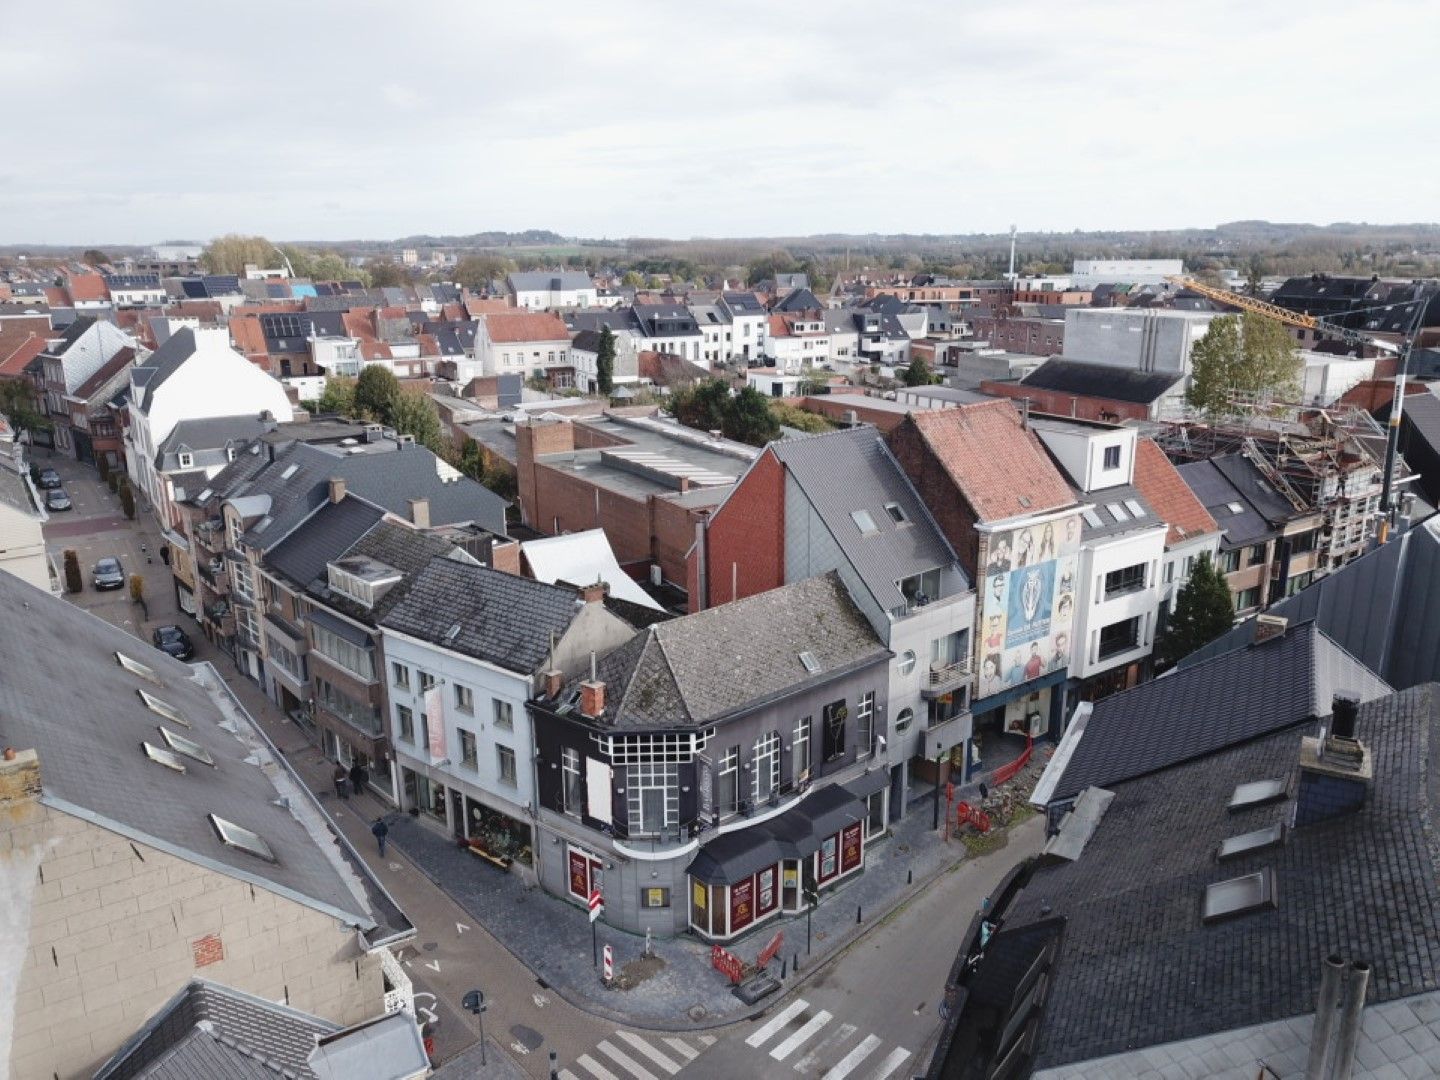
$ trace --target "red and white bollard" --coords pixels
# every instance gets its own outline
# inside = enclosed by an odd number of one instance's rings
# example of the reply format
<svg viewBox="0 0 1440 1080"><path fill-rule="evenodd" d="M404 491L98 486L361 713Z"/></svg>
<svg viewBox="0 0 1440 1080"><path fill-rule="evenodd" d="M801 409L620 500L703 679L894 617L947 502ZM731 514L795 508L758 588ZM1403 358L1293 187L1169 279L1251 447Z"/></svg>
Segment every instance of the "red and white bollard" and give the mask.
<svg viewBox="0 0 1440 1080"><path fill-rule="evenodd" d="M613 954L612 947L608 944L603 947L603 966L602 970L604 982L608 984L612 981L613 975Z"/></svg>

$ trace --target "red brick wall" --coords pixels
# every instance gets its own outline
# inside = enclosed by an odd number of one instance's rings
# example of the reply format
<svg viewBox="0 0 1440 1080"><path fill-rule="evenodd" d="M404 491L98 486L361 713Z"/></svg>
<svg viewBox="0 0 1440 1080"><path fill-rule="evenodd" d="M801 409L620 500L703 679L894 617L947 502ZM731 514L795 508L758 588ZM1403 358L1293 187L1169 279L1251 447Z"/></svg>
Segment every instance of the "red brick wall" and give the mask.
<svg viewBox="0 0 1440 1080"><path fill-rule="evenodd" d="M546 454L573 451L573 424L560 422L536 422L516 425L517 463L516 469L519 500L524 522L543 531L548 531L537 502L535 458Z"/></svg>
<svg viewBox="0 0 1440 1080"><path fill-rule="evenodd" d="M573 423L574 449L603 448L628 445L630 441L615 434L588 426L582 422Z"/></svg>
<svg viewBox="0 0 1440 1080"><path fill-rule="evenodd" d="M1107 399L1075 395L1016 384L1012 382L998 382L986 380L980 384L980 392L1017 399L1030 398L1032 411L1088 420L1116 423L1124 419L1148 419L1148 410L1144 405Z"/></svg>
<svg viewBox="0 0 1440 1080"><path fill-rule="evenodd" d="M974 528L978 517L940 464L934 457L913 422L908 418L888 436L887 442L892 453L915 487L919 495L958 554L962 565L974 581L978 562L978 536Z"/></svg>
<svg viewBox="0 0 1440 1080"><path fill-rule="evenodd" d="M651 558L660 565L666 580L676 584L688 583L687 554L695 544L696 524L707 516L707 511L688 508L662 496L651 496L650 501L652 547Z"/></svg>
<svg viewBox="0 0 1440 1080"><path fill-rule="evenodd" d="M905 413L866 407L864 394L839 394L806 397L801 402L801 407L806 411L825 416L838 422L845 422L847 412L854 411L859 422L871 424L883 432L894 430L904 418Z"/></svg>
<svg viewBox="0 0 1440 1080"><path fill-rule="evenodd" d="M975 338L988 341L992 347L1023 354L1049 356L1063 351L1063 323L1023 318L1000 318L976 315L969 318Z"/></svg>
<svg viewBox="0 0 1440 1080"><path fill-rule="evenodd" d="M596 486L581 478L538 463L528 472L531 503L527 510L535 515L526 521L534 528L549 535L599 528L604 530L618 561L622 564L651 561L651 553L649 512L646 502L626 497ZM522 497L526 486L524 478L527 474L522 469Z"/></svg>
<svg viewBox="0 0 1440 1080"><path fill-rule="evenodd" d="M766 451L757 459L719 510L711 516L706 533L706 571L708 580L706 606L714 606L784 585L784 469L772 452ZM732 564L736 588L732 595Z"/></svg>

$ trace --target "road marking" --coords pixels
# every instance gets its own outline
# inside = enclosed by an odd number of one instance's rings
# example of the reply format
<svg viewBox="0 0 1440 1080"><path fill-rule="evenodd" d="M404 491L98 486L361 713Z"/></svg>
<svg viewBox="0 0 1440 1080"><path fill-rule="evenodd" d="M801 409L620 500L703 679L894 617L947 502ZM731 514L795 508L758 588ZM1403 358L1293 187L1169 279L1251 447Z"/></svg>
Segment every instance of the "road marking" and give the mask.
<svg viewBox="0 0 1440 1080"><path fill-rule="evenodd" d="M577 1064L584 1068L599 1080L620 1080L616 1076L597 1062L587 1054L577 1058Z"/></svg>
<svg viewBox="0 0 1440 1080"><path fill-rule="evenodd" d="M745 1040L746 1044L752 1048L761 1046L772 1036L782 1028L795 1016L802 1012L808 1007L808 1003L803 999L799 999L788 1006Z"/></svg>
<svg viewBox="0 0 1440 1080"><path fill-rule="evenodd" d="M655 1076L608 1041L602 1041L597 1044L597 1049L615 1061L638 1080L658 1080Z"/></svg>
<svg viewBox="0 0 1440 1080"><path fill-rule="evenodd" d="M666 1037L662 1040L671 1048L683 1056L689 1061L693 1060L698 1056L697 1052L686 1043L679 1039Z"/></svg>
<svg viewBox="0 0 1440 1080"><path fill-rule="evenodd" d="M530 1052L529 1048L517 1040L511 1044L511 1049L522 1055L526 1055Z"/></svg>
<svg viewBox="0 0 1440 1080"><path fill-rule="evenodd" d="M569 1070L561 1067L558 1071L559 1080L579 1080L581 1079Z"/></svg>
<svg viewBox="0 0 1440 1080"><path fill-rule="evenodd" d="M880 1045L881 1040L878 1036L870 1034L831 1069L824 1074L823 1080L842 1080L868 1057Z"/></svg>
<svg viewBox="0 0 1440 1080"><path fill-rule="evenodd" d="M795 1071L802 1074L807 1074L818 1062L821 1056L827 1053L831 1047L848 1040L857 1031L857 1025L842 1023L837 1030L822 1040L810 1051L794 1065Z"/></svg>
<svg viewBox="0 0 1440 1080"><path fill-rule="evenodd" d="M536 1006L538 1008L543 1008L547 1006L549 1002L548 997L540 993L537 992L532 995L532 1001Z"/></svg>
<svg viewBox="0 0 1440 1080"><path fill-rule="evenodd" d="M716 1037L708 1035L703 1035L698 1038L704 1047L708 1048L716 1042Z"/></svg>
<svg viewBox="0 0 1440 1080"><path fill-rule="evenodd" d="M441 966L438 960L434 960L426 963L424 966L438 973L441 971Z"/></svg>
<svg viewBox="0 0 1440 1080"><path fill-rule="evenodd" d="M883 1080L902 1065L912 1054L904 1048L897 1048L881 1063L879 1069L870 1080Z"/></svg>
<svg viewBox="0 0 1440 1080"><path fill-rule="evenodd" d="M645 1056L668 1073L673 1075L679 1072L681 1067L642 1038L632 1033L624 1031L616 1031L617 1036L623 1039Z"/></svg>
<svg viewBox="0 0 1440 1080"><path fill-rule="evenodd" d="M803 1026L778 1045L770 1052L770 1056L777 1061L782 1061L800 1046L820 1030L833 1016L827 1011L821 1010Z"/></svg>
<svg viewBox="0 0 1440 1080"><path fill-rule="evenodd" d="M467 925L460 922L456 922L456 927L457 935L462 935L467 930L471 928Z"/></svg>

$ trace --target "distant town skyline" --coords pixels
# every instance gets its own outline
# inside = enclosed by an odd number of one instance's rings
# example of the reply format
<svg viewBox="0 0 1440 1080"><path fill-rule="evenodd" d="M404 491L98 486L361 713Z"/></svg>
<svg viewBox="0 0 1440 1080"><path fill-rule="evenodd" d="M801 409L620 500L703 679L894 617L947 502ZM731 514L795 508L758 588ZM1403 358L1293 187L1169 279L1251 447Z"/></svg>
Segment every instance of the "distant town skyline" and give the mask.
<svg viewBox="0 0 1440 1080"><path fill-rule="evenodd" d="M27 10L23 31L0 41L0 90L10 103L0 175L0 244L138 244L239 232L317 241L542 228L584 237L730 237L973 232L1201 228L1231 220L1411 222L1433 218L1440 196L1440 146L1418 131L1411 106L1434 96L1438 80L1428 53L1440 34L1440 6L1397 0L1356 7L1327 0L1298 9L1225 2L1148 13L1082 0L1034 17L1009 3L834 5L819 11L740 2L682 17L654 2L548 6L542 19L528 9L442 3L408 19L381 5L249 5L242 21L231 10L198 5L167 10L161 25L97 1Z"/></svg>

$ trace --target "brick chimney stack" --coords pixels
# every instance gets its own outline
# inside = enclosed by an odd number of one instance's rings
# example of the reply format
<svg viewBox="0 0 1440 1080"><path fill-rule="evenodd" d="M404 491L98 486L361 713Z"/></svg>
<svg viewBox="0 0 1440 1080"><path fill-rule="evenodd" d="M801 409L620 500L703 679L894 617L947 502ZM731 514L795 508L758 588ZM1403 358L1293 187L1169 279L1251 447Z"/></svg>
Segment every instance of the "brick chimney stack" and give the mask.
<svg viewBox="0 0 1440 1080"><path fill-rule="evenodd" d="M1349 691L1338 691L1333 700L1331 721L1319 737L1302 737L1299 767L1299 784L1296 800L1295 826L1301 827L1358 811L1366 802L1373 779L1373 759L1369 748L1355 737L1359 696Z"/></svg>
<svg viewBox="0 0 1440 1080"><path fill-rule="evenodd" d="M553 668L542 672L543 688L543 697L553 700L559 696L564 684L564 673Z"/></svg>
<svg viewBox="0 0 1440 1080"><path fill-rule="evenodd" d="M430 529L430 510L428 498L413 498L408 501L410 521L418 529Z"/></svg>
<svg viewBox="0 0 1440 1080"><path fill-rule="evenodd" d="M605 582L598 580L593 583L581 586L579 591L582 601L587 604L602 603L609 591L609 587Z"/></svg>
<svg viewBox="0 0 1440 1080"><path fill-rule="evenodd" d="M42 793L42 786L37 752L33 748L19 751L7 746L3 752L3 758L0 762L0 806L12 806L37 800Z"/></svg>
<svg viewBox="0 0 1440 1080"><path fill-rule="evenodd" d="M1263 614L1256 617L1253 640L1256 645L1272 639L1285 636L1288 625L1288 619L1284 617Z"/></svg>
<svg viewBox="0 0 1440 1080"><path fill-rule="evenodd" d="M346 483L344 479L340 477L331 477L328 482L328 489L329 500L332 504L341 502L345 496L346 492Z"/></svg>
<svg viewBox="0 0 1440 1080"><path fill-rule="evenodd" d="M591 678L581 683L580 713L588 719L599 719L605 711L605 684L598 679L597 675L595 654L591 653Z"/></svg>

